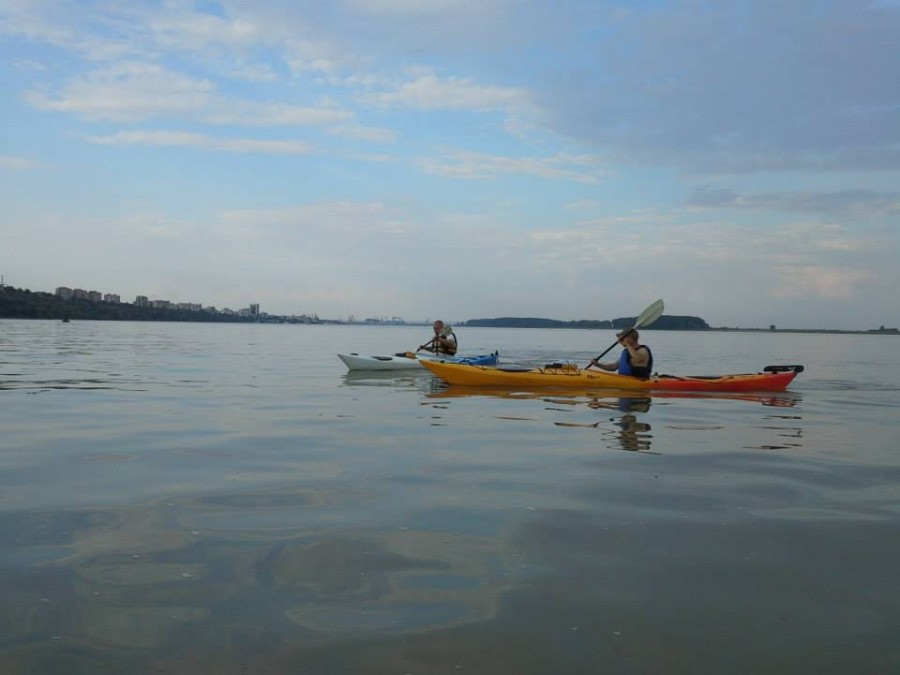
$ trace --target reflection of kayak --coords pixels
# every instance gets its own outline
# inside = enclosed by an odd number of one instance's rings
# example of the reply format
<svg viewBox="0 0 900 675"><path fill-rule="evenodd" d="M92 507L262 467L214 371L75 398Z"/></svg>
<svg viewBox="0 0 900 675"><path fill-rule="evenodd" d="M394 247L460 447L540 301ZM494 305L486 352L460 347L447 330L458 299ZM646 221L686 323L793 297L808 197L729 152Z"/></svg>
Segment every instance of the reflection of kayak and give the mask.
<svg viewBox="0 0 900 675"><path fill-rule="evenodd" d="M438 360L458 364L483 365L496 365L499 360L499 352L489 354L472 356L460 356L438 355L428 352L408 352L385 356L369 356L355 353L337 355L351 371L360 370L376 370L381 371L421 369L423 360Z"/></svg>
<svg viewBox="0 0 900 675"><path fill-rule="evenodd" d="M561 388L537 387L522 389L508 386L488 385L477 386L450 384L442 388L427 394L428 398L440 399L448 398L485 397L524 399L540 398L550 403L557 402L567 404L585 399L593 407L616 408L621 410L648 407L652 399L713 399L746 401L772 407L794 407L801 398L796 392L730 391L705 392L677 391L629 390L585 387L582 391L574 387Z"/></svg>
<svg viewBox="0 0 900 675"><path fill-rule="evenodd" d="M652 391L707 392L783 391L804 367L799 365L781 366L766 366L763 372L714 376L681 376L659 375L646 379L642 379L599 370L584 370L573 364L556 364L530 369L499 368L445 363L434 361L422 361L423 366L450 384L469 386L512 387L550 387Z"/></svg>

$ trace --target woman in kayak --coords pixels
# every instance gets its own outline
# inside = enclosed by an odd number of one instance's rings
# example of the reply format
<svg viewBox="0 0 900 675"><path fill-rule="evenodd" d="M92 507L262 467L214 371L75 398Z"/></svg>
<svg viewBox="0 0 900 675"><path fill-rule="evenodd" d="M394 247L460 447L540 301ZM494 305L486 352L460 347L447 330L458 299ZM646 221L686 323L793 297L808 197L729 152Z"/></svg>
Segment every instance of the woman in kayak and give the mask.
<svg viewBox="0 0 900 675"><path fill-rule="evenodd" d="M637 330L630 329L617 334L618 342L625 348L617 361L602 363L596 358L591 360L588 367L595 366L608 371L616 371L620 374L643 378L648 378L652 375L653 357L649 348L639 343L639 335Z"/></svg>
<svg viewBox="0 0 900 675"><path fill-rule="evenodd" d="M445 326L444 322L440 320L436 320L433 325L434 337L428 342L417 349L424 350L439 354L455 355L457 348L457 342L456 337L450 326Z"/></svg>

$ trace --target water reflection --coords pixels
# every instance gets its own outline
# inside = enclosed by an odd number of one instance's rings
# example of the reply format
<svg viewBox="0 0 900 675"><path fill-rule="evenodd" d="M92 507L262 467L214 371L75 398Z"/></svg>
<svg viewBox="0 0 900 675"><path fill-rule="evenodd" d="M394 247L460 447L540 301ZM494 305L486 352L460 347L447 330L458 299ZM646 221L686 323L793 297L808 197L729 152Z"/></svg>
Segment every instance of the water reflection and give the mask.
<svg viewBox="0 0 900 675"><path fill-rule="evenodd" d="M496 616L502 595L520 580L520 572L511 565L502 538L493 533L476 534L438 529L421 510L410 513L405 525L365 528L340 525L358 505L360 494L354 490L297 488L179 498L137 507L1 515L0 560L4 560L0 628L21 646L0 657L1 672L146 672L140 663L141 654L169 655L189 661L193 652L213 661L202 672L226 672L235 650L266 644L307 645L342 636L385 636L421 632L485 621ZM64 669L83 659L106 667Z"/></svg>
<svg viewBox="0 0 900 675"><path fill-rule="evenodd" d="M383 371L349 371L342 376L342 381L345 386L361 386L368 387L372 386L407 387L414 387L427 375L431 375L422 368L422 370Z"/></svg>
<svg viewBox="0 0 900 675"><path fill-rule="evenodd" d="M639 451L649 451L652 437L650 423L638 420L638 415L648 413L651 406L651 398L644 396L636 396L632 397L620 397L614 400L604 399L597 397L588 403L589 407L596 409L612 409L620 411L621 415L611 418L612 423L616 427L613 431L614 440L622 450L634 452Z"/></svg>
<svg viewBox="0 0 900 675"><path fill-rule="evenodd" d="M607 448L632 452L650 452L653 441L653 430L648 415L654 403L670 407L682 400L686 405L679 408L679 413L684 414L682 409L697 412L697 406L687 404L694 401L748 402L770 408L786 409L795 407L802 397L792 392L766 393L641 392L619 390L539 390L525 391L501 388L448 385L435 378L431 392L425 395L431 400L478 397L495 399L499 401L530 400L548 404L543 411L568 412L584 407L597 411L611 411L618 413L600 420L586 421L553 420L554 426L566 428L596 429L602 433ZM770 438L756 445L744 446L755 449L787 449L799 447L802 430L795 425L781 426L767 423L758 427L770 435L774 431L780 438L773 443ZM721 432L723 427L719 424L692 424L689 430ZM767 421L799 419L799 416L780 413L765 416ZM699 413L707 417L718 414L716 410L705 408ZM669 425L663 428L686 431L685 425ZM521 417L512 418L505 413L494 415L498 419L526 419Z"/></svg>
<svg viewBox="0 0 900 675"><path fill-rule="evenodd" d="M637 416L648 413L652 404L649 396L623 396L612 398L593 397L586 402L588 407L597 410L614 410L622 413L608 419L613 428L604 429L605 436L610 439L609 447L613 449L620 449L632 452L640 451L649 452L652 436L650 423L640 420ZM602 422L598 421L590 424L576 424L561 422L555 422L556 426L569 427L584 427L599 428Z"/></svg>
<svg viewBox="0 0 900 675"><path fill-rule="evenodd" d="M637 392L628 390L604 389L592 389L586 390L568 389L562 390L542 389L524 390L505 387L450 385L435 378L429 398L440 398L488 397L506 399L517 399L528 398L535 399L598 400L619 399L613 406L605 405L596 407L635 407L634 401L638 402L638 407L655 399L699 399L754 402L764 406L777 407L793 407L802 400L801 394L793 392L765 392L761 393L747 392L734 393L728 392Z"/></svg>

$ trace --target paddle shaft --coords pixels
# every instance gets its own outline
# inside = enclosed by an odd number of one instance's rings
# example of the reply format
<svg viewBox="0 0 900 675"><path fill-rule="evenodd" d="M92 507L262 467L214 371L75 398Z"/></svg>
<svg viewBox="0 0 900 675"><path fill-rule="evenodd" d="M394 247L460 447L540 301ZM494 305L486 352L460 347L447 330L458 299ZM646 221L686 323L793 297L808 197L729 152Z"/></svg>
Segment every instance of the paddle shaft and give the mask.
<svg viewBox="0 0 900 675"><path fill-rule="evenodd" d="M430 346L434 346L439 336L436 335L429 341L424 344L419 346L417 350L418 351L425 349L426 349Z"/></svg>

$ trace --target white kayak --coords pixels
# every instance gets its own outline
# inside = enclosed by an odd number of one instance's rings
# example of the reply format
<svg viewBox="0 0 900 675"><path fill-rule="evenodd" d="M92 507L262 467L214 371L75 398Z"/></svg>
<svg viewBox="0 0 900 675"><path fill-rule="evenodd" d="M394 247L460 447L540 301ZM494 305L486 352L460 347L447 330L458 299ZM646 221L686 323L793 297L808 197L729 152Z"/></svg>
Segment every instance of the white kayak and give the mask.
<svg viewBox="0 0 900 675"><path fill-rule="evenodd" d="M490 354L471 356L453 356L423 352L408 352L385 356L362 355L357 353L341 354L337 355L351 371L361 370L380 371L424 369L420 360L438 360L452 363L482 365L496 365L499 361L499 353L495 351Z"/></svg>

